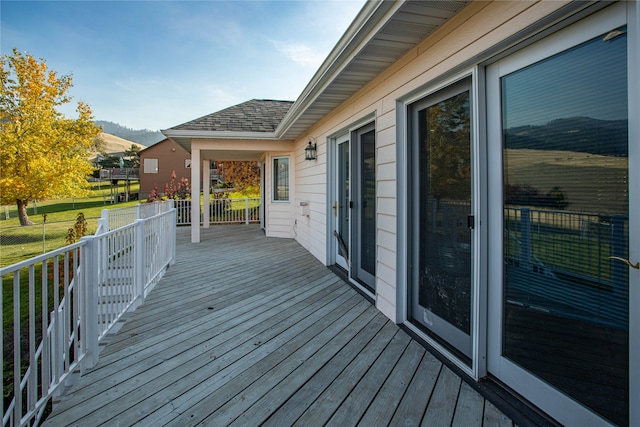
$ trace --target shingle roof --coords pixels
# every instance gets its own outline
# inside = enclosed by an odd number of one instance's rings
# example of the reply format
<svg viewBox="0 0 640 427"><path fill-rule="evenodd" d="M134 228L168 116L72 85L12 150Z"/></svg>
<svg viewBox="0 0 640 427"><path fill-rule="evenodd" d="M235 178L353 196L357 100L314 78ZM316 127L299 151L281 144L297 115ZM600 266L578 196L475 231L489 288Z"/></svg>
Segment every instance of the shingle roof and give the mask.
<svg viewBox="0 0 640 427"><path fill-rule="evenodd" d="M278 125L290 108L293 103L292 101L262 100L254 99L228 108L193 120L176 126L170 130L226 131L233 132L274 132Z"/></svg>

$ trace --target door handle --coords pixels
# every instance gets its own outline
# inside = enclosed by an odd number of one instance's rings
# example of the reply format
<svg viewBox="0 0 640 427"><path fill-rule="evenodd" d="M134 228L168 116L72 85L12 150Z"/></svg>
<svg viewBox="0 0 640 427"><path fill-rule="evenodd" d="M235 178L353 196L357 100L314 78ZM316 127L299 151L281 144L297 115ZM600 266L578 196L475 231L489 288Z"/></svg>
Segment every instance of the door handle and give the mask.
<svg viewBox="0 0 640 427"><path fill-rule="evenodd" d="M336 200L333 205L334 213L335 216L338 216L338 203Z"/></svg>
<svg viewBox="0 0 640 427"><path fill-rule="evenodd" d="M632 268L637 270L640 269L640 262L638 262L634 264L632 263L628 260L620 257L614 256L610 256L609 259L620 261L624 263L628 266Z"/></svg>

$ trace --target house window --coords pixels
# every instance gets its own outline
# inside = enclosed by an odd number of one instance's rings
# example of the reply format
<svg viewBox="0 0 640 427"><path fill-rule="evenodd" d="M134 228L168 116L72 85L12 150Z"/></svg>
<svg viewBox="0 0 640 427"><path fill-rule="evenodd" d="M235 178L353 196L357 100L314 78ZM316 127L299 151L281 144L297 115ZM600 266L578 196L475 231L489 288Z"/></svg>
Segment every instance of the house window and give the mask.
<svg viewBox="0 0 640 427"><path fill-rule="evenodd" d="M278 157L273 159L273 201L289 201L289 157Z"/></svg>
<svg viewBox="0 0 640 427"><path fill-rule="evenodd" d="M145 158L144 161L143 173L152 173L157 174L158 172L158 159Z"/></svg>

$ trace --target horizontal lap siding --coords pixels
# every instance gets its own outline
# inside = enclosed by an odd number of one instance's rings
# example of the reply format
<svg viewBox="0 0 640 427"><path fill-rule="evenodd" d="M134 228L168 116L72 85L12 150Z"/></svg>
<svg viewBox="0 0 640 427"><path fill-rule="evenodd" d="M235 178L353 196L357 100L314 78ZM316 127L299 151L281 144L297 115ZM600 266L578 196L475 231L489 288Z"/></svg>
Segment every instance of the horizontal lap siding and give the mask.
<svg viewBox="0 0 640 427"><path fill-rule="evenodd" d="M311 208L311 217L305 227L299 228L297 238L300 243L322 261L326 262L327 251L319 248L331 243L326 234L326 216L329 208L326 204L327 183L331 181L327 176L327 141L329 137L359 121L371 113L375 113L376 130L377 196L377 308L392 320L396 321L396 310L398 290L396 281L397 259L397 172L397 142L396 106L399 99L427 88L430 82L436 82L451 70L488 50L497 44L562 7L569 2L537 2L533 1L499 2L473 2L421 43L400 58L371 82L316 124L296 142L296 153L302 153L311 135L318 143L318 160L311 162L304 161L302 156L297 156L298 167L305 170L305 174L299 174L296 186L296 205L300 201L318 200ZM321 191L317 185L321 182L324 187Z"/></svg>

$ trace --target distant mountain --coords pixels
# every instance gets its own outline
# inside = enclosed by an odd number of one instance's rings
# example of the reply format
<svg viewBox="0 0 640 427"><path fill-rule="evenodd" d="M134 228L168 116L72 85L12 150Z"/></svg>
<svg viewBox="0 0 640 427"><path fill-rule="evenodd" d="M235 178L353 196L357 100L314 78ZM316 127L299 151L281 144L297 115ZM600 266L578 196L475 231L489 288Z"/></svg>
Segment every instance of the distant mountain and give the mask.
<svg viewBox="0 0 640 427"><path fill-rule="evenodd" d="M628 124L626 120L602 120L586 117L574 117L554 120L542 125L513 127L506 130L505 139L505 147L511 149L531 148L541 150L558 150L578 152L609 156L619 156L627 154L628 135Z"/></svg>
<svg viewBox="0 0 640 427"><path fill-rule="evenodd" d="M114 122L98 120L96 124L103 127L103 132L131 141L138 143L145 146L151 146L166 138L161 132L146 129L138 130L131 129Z"/></svg>
<svg viewBox="0 0 640 427"><path fill-rule="evenodd" d="M136 143L132 141L124 139L114 135L103 132L102 131L98 137L102 143L101 152L106 153L112 155L122 155L126 150L130 149L132 145L136 145L141 150L147 147L142 144ZM94 156L98 154L97 151Z"/></svg>

